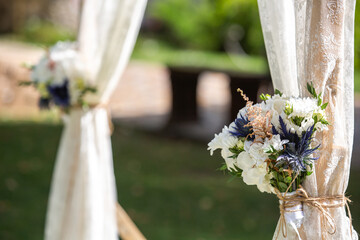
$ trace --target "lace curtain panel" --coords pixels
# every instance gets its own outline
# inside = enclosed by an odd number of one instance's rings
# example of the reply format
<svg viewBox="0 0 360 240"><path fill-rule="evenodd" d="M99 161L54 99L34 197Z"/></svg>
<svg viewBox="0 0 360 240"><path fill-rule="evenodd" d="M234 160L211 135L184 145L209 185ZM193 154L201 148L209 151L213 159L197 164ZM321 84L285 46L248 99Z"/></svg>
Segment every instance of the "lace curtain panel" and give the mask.
<svg viewBox="0 0 360 240"><path fill-rule="evenodd" d="M117 84L131 54L140 26L147 0L86 0L84 4L78 41L80 54L87 67L87 73L92 84L96 86L98 90L96 94L88 97L86 101L98 107L86 111L79 109L72 109L70 113L65 119L65 123L56 160L49 199L45 230L45 240L97 240L101 239L112 240L117 240L116 211L117 198L114 173L108 114L104 106Z"/></svg>
<svg viewBox="0 0 360 240"><path fill-rule="evenodd" d="M312 81L317 91L324 93L324 102L329 102L327 109L330 125L329 130L316 136L317 140L321 143L320 156L315 165L314 173L305 182L304 187L310 196L331 196L344 194L348 185L353 141L354 125L353 73L354 51L354 24L355 0L258 0L260 16L269 64L274 87L282 91L287 95L307 97L306 82ZM357 233L352 229L344 208L328 209L336 225L336 232L331 236L323 226L319 212L311 207L304 206L305 219L302 226L299 230L301 239L345 239L358 239ZM297 235L291 227L287 227L287 238L280 233L278 239L298 239ZM275 240L279 228L279 224L274 236Z"/></svg>

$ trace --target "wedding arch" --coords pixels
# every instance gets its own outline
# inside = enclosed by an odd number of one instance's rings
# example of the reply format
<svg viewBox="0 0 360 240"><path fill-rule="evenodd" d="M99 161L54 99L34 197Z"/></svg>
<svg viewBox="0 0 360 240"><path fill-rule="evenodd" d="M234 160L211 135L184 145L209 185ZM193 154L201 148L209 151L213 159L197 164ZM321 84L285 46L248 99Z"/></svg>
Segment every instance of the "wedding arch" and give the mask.
<svg viewBox="0 0 360 240"><path fill-rule="evenodd" d="M306 82L312 82L317 91L323 93L324 100L329 103L326 112L331 124L328 131L316 136L321 145L319 159L315 165L314 173L305 180L304 188L309 196L330 199L320 206L326 209L326 220L323 213L312 206L304 205L304 221L301 227L295 229L286 225L286 233L278 234L282 227L280 220L275 233L274 239L316 239L359 239L345 210L346 202L337 203L338 199L331 199L331 196L344 196L348 184L354 129L353 81L354 23L355 0L258 0L259 9L265 43L274 87L288 95L306 97ZM137 36L146 4L146 0L86 0L84 3L78 40L79 52L88 70L90 83L96 86L98 92L85 98L91 109L72 108L66 119L57 156L50 194L45 231L45 240L117 239L117 235L122 226L117 226L116 210L124 216L121 208L117 204L113 165L108 111L106 109L107 102L119 79L129 58ZM139 231L134 239L144 239ZM328 205L340 205L329 209Z"/></svg>

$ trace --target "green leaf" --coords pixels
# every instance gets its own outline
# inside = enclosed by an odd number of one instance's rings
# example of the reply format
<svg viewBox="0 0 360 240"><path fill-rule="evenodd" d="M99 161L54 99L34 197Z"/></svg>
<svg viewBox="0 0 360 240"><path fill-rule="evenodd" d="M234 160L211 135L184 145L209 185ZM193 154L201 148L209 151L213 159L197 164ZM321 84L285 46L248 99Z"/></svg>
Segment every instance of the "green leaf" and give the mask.
<svg viewBox="0 0 360 240"><path fill-rule="evenodd" d="M276 89L275 90L275 94L280 95L280 98L283 94L280 90Z"/></svg>
<svg viewBox="0 0 360 240"><path fill-rule="evenodd" d="M238 153L238 149L237 151L236 147L232 147L234 148L229 148L229 150L230 152L235 154Z"/></svg>
<svg viewBox="0 0 360 240"><path fill-rule="evenodd" d="M282 182L284 181L284 177L280 174L278 174L278 179L281 183Z"/></svg>
<svg viewBox="0 0 360 240"><path fill-rule="evenodd" d="M270 178L270 184L274 187L276 187L276 180L272 178L271 180Z"/></svg>
<svg viewBox="0 0 360 240"><path fill-rule="evenodd" d="M322 111L323 110L327 107L328 103L324 103L321 107Z"/></svg>
<svg viewBox="0 0 360 240"><path fill-rule="evenodd" d="M319 121L323 124L328 125L329 123L327 120L323 119L322 119Z"/></svg>
<svg viewBox="0 0 360 240"><path fill-rule="evenodd" d="M285 192L286 191L288 187L285 183L281 182L278 182L278 184L280 192Z"/></svg>
<svg viewBox="0 0 360 240"><path fill-rule="evenodd" d="M315 123L319 122L318 121L318 117L319 116L315 115L313 117Z"/></svg>
<svg viewBox="0 0 360 240"><path fill-rule="evenodd" d="M223 171L227 170L227 166L228 165L224 164L218 169L221 171Z"/></svg>
<svg viewBox="0 0 360 240"><path fill-rule="evenodd" d="M27 63L23 63L22 62L21 67L25 68L29 70L34 70L35 69L35 65L32 65Z"/></svg>
<svg viewBox="0 0 360 240"><path fill-rule="evenodd" d="M314 87L312 82L308 83L307 84L307 89L311 95L315 98L319 97L318 96L316 93L316 91Z"/></svg>
<svg viewBox="0 0 360 240"><path fill-rule="evenodd" d="M276 149L271 145L263 151L266 153L275 153L276 151Z"/></svg>
<svg viewBox="0 0 360 240"><path fill-rule="evenodd" d="M285 183L291 184L290 183L292 182L292 177L290 176L288 176L284 179Z"/></svg>
<svg viewBox="0 0 360 240"><path fill-rule="evenodd" d="M277 160L277 156L275 155L269 155L269 157L268 155L269 159L273 160Z"/></svg>
<svg viewBox="0 0 360 240"><path fill-rule="evenodd" d="M236 155L235 159L243 150L244 152L244 150L242 147L241 149L236 146L235 146L231 148L229 148L229 151L234 154L234 157ZM233 159L233 156L232 157Z"/></svg>
<svg viewBox="0 0 360 240"><path fill-rule="evenodd" d="M228 157L228 158L235 159L237 158L239 154L235 154L233 155Z"/></svg>
<svg viewBox="0 0 360 240"><path fill-rule="evenodd" d="M286 115L291 115L289 114L293 113L293 105L287 104L286 104L284 112Z"/></svg>
<svg viewBox="0 0 360 240"><path fill-rule="evenodd" d="M263 94L261 94L260 97L261 100L266 101L267 99L265 95Z"/></svg>
<svg viewBox="0 0 360 240"><path fill-rule="evenodd" d="M300 127L302 122L305 118L304 117L294 116L296 117L292 117L291 120L293 123Z"/></svg>
<svg viewBox="0 0 360 240"><path fill-rule="evenodd" d="M28 86L35 85L35 82L29 81L21 81L20 83L19 81L19 86Z"/></svg>
<svg viewBox="0 0 360 240"><path fill-rule="evenodd" d="M317 106L321 106L322 102L322 100L319 96L318 100L317 104L319 105Z"/></svg>

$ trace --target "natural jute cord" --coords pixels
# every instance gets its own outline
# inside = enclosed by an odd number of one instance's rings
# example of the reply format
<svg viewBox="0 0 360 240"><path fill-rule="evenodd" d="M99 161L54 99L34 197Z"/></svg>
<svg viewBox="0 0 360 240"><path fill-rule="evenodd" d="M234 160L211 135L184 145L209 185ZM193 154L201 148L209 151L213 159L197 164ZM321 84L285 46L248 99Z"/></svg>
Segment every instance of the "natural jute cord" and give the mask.
<svg viewBox="0 0 360 240"><path fill-rule="evenodd" d="M318 210L320 214L322 230L322 239L325 239L326 233L332 235L336 233L336 225L334 219L329 212L328 209L332 209L346 206L346 207L350 222L350 232L352 235L352 218L349 206L350 199L344 195L313 197L309 196L305 189L301 185L296 191L294 195L286 195L289 189L283 194L278 190L276 188L276 194L280 201L280 213L279 228L277 232L277 239L279 234L280 230L285 238L287 237L287 229L286 225L285 212L290 212L299 211L301 210L288 210L288 209L296 206L302 204L312 207Z"/></svg>

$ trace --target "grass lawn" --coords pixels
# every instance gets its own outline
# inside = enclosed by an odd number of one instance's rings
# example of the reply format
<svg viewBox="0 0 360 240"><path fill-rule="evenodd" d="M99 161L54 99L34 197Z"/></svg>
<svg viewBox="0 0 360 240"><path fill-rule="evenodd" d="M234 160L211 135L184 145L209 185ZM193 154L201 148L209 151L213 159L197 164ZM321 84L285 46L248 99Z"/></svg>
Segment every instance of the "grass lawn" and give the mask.
<svg viewBox="0 0 360 240"><path fill-rule="evenodd" d="M259 193L254 186L245 186L240 180L228 181L229 177L215 170L221 163L220 156L210 157L204 143L192 142L156 136L134 130L117 125L113 137L114 160L118 191L119 201L136 223L148 239L211 240L271 239L279 215L276 196ZM0 126L0 239L9 240L21 239L34 240L42 239L47 200L56 151L63 126L56 124L22 123L3 123ZM349 191L355 203L351 205L355 228L360 229L360 188L356 185L360 180L360 170L352 171Z"/></svg>
<svg viewBox="0 0 360 240"><path fill-rule="evenodd" d="M149 39L139 38L137 42L132 55L132 59L143 60L151 62L157 62L176 67L192 67L203 68L221 71L231 71L244 73L261 74L266 74L268 70L266 59L264 57L254 56L249 56L230 54L223 52L219 52L201 51L185 49L175 49L166 45L161 42Z"/></svg>

